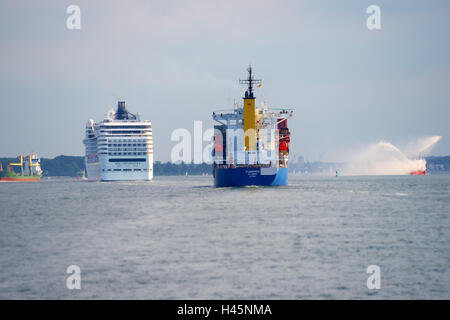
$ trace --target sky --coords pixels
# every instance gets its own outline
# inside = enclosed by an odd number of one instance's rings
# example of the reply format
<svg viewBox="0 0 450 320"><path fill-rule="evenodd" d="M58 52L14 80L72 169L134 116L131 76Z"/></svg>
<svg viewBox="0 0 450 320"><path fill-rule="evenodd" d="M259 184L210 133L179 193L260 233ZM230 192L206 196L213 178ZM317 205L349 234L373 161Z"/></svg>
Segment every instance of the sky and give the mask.
<svg viewBox="0 0 450 320"><path fill-rule="evenodd" d="M139 112L142 118L152 121L155 160L170 161L170 151L177 144L169 139L173 130L183 127L193 132L194 120L202 120L204 130L213 126L211 115L214 110L231 108L235 99L240 100L245 90L238 80L246 77L246 69L251 63L256 77L263 79L263 87L256 91L258 105L264 100L270 107L286 107L294 109L295 114L289 125L292 136L291 152L308 160L333 161L341 159L347 151L381 141L402 145L422 137L438 135L443 137L433 150L434 155L450 155L450 37L449 1L400 1L360 0L326 1L244 0L141 1L95 0L45 1L1 0L0 8L0 156L15 156L33 151L46 158L61 155L84 155L83 137L86 123L89 119L102 120L109 109L116 106L118 99L125 100L131 112ZM66 26L67 6L77 4L81 10L81 30L69 30ZM366 25L368 5L377 4L381 10L381 30L369 30Z"/></svg>

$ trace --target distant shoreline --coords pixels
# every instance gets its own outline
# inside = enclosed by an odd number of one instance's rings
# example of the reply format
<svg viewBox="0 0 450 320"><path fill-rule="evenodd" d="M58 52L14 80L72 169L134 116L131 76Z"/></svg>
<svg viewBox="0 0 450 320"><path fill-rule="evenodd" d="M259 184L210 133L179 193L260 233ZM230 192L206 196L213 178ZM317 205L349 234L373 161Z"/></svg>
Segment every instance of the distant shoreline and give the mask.
<svg viewBox="0 0 450 320"><path fill-rule="evenodd" d="M84 156L66 156L62 155L51 159L45 158L41 158L41 167L43 171L44 180L47 176L52 178L59 177L74 178L83 176L85 169ZM186 176L193 176L212 175L212 165L204 163L200 164L192 164L181 163L177 164L169 162L154 161L154 176ZM332 171L342 167L342 163L323 162L317 161L312 162L296 161L298 162L291 161L289 168L291 173L314 174ZM441 172L450 172L450 155L448 156L432 156L426 157L427 163L427 171L434 173ZM17 162L18 158L10 158L4 157L0 159L5 171L8 163Z"/></svg>

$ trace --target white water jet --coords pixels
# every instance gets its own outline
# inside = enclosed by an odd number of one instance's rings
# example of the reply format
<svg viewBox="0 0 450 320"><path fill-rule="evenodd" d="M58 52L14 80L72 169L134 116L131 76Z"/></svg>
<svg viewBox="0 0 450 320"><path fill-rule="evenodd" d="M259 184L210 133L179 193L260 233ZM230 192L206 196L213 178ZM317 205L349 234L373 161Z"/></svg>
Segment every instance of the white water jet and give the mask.
<svg viewBox="0 0 450 320"><path fill-rule="evenodd" d="M430 136L432 137L427 137L421 138L417 140L412 143L407 144L403 149L405 154L406 155L411 158L425 156L429 155L430 152L433 146L442 139L442 136Z"/></svg>
<svg viewBox="0 0 450 320"><path fill-rule="evenodd" d="M431 149L442 137L440 136L434 136L421 139L414 143L408 145L406 152L403 152L389 142L382 141L372 145L358 153L351 160L343 171L344 175L404 175L409 174L413 171L422 170L426 170L426 160L420 157L427 154Z"/></svg>

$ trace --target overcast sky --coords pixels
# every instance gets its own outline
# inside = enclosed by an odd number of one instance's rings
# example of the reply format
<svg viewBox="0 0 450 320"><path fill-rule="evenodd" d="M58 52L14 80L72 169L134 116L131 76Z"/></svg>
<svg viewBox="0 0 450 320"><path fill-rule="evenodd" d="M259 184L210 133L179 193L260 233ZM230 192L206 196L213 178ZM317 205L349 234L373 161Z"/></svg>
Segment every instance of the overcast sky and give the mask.
<svg viewBox="0 0 450 320"><path fill-rule="evenodd" d="M170 141L171 132L178 127L193 130L193 120L202 120L206 129L212 126L211 114L213 110L231 107L234 99L240 99L245 89L238 84L239 77L244 79L249 62L253 65L256 77L263 79L264 87L256 91L258 105L263 98L272 107L292 107L296 116L289 122L292 135L292 152L312 160L333 160L345 150L384 140L399 145L423 136L436 135L444 136L432 154L450 154L450 36L450 1L382 1L378 0L318 1L217 0L197 1L33 1L1 0L0 9L0 156L12 156L34 150L42 157L53 157L57 155L84 155L84 127L88 119L101 120L109 109L117 104L117 99L125 99L131 112L139 112L143 118L152 121L156 160L169 161L171 148L176 144ZM372 3L381 7L381 30L368 30L366 26L366 9ZM66 29L67 8L72 3L81 7L81 30Z"/></svg>

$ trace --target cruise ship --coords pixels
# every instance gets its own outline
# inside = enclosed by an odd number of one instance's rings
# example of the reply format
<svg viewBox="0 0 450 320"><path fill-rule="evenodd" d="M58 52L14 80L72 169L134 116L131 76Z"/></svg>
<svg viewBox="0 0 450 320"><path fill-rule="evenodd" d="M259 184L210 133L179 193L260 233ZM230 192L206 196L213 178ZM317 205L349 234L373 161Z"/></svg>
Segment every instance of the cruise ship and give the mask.
<svg viewBox="0 0 450 320"><path fill-rule="evenodd" d="M153 163L152 130L151 122L146 120L140 120L139 114L132 114L127 110L125 101L119 101L116 110L111 109L104 120L98 123L93 120L89 120L86 125L85 138L83 142L85 146L85 159L86 173L88 180L115 181L146 180L153 180Z"/></svg>
<svg viewBox="0 0 450 320"><path fill-rule="evenodd" d="M268 108L265 104L260 107L255 106L255 96L254 91L255 87L262 87L262 80L254 79L251 65L248 69L248 78L239 82L249 86L245 92L242 105L235 105L233 110L214 111L212 117L216 123L214 127L213 174L215 187L267 186L284 186L288 184L288 164L290 140L290 132L288 128L288 119L293 117L293 110L285 108Z"/></svg>

